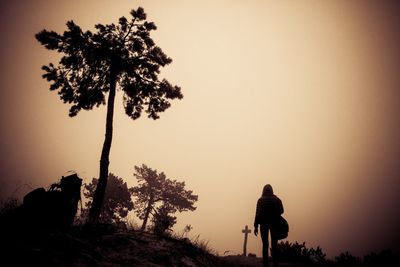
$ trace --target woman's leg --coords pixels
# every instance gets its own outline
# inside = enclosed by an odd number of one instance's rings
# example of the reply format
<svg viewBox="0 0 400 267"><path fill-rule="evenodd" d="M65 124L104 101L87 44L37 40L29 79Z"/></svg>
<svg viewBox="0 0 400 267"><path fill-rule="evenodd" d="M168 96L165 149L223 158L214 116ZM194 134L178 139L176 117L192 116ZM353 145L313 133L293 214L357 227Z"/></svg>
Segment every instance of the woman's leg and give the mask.
<svg viewBox="0 0 400 267"><path fill-rule="evenodd" d="M263 255L263 267L268 267L269 253L269 227L264 225L260 225L260 231L263 244L263 249L262 247Z"/></svg>
<svg viewBox="0 0 400 267"><path fill-rule="evenodd" d="M271 254L273 261L273 265L274 267L278 267L279 265L279 261L278 263L279 257L278 244L278 240L271 235Z"/></svg>

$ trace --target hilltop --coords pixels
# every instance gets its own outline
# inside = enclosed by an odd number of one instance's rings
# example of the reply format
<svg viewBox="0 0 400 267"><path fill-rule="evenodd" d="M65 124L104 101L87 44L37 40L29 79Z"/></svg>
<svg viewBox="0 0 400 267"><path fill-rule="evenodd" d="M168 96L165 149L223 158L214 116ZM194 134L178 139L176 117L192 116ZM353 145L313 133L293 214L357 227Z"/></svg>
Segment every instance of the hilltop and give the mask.
<svg viewBox="0 0 400 267"><path fill-rule="evenodd" d="M114 227L102 225L94 227L74 227L65 232L57 231L45 231L6 233L6 238L2 238L1 245L2 256L0 265L5 266L90 266L140 266L147 267L168 266L199 267L204 266L217 267L225 266L219 258L196 245L186 238L178 238L170 236L161 236L146 232L122 230Z"/></svg>

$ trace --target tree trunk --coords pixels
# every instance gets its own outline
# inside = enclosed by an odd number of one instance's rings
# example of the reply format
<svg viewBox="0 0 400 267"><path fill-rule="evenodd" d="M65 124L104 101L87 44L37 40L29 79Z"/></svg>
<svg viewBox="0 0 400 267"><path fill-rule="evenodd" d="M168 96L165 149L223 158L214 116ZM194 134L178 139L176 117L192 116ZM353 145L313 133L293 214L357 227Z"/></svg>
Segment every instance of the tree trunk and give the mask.
<svg viewBox="0 0 400 267"><path fill-rule="evenodd" d="M100 168L98 185L97 185L89 215L89 220L92 224L98 222L102 207L106 189L108 176L109 158L110 150L112 142L113 128L113 122L114 106L116 90L116 76L115 72L111 67L110 74L110 87L107 106L106 124L106 128L105 137L100 160Z"/></svg>
<svg viewBox="0 0 400 267"><path fill-rule="evenodd" d="M144 231L147 224L148 219L150 214L151 208L152 210L153 200L153 196L154 195L150 194L148 205L146 209L146 210L143 222L141 229L141 231Z"/></svg>

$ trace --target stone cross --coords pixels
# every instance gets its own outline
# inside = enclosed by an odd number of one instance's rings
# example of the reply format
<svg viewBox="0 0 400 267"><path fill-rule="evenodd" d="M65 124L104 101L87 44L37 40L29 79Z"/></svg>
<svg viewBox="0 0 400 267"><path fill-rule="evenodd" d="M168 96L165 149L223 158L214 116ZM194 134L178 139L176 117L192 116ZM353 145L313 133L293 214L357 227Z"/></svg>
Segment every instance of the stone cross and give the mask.
<svg viewBox="0 0 400 267"><path fill-rule="evenodd" d="M247 256L247 242L248 234L252 232L251 231L246 224L245 229L242 230L242 233L244 233L244 239L243 252L243 256Z"/></svg>

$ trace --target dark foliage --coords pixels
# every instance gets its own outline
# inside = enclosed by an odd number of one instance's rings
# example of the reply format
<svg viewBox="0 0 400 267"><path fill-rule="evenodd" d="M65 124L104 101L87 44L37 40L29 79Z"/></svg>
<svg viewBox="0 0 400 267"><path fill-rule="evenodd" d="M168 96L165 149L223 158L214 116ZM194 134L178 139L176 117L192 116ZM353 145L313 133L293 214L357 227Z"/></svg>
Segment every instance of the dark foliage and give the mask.
<svg viewBox="0 0 400 267"><path fill-rule="evenodd" d="M304 242L300 244L299 242L292 243L288 241L283 242L278 242L278 252L280 261L289 262L296 262L314 264L321 264L326 263L326 255L320 247L314 248L307 248Z"/></svg>
<svg viewBox="0 0 400 267"><path fill-rule="evenodd" d="M174 210L171 206L164 204L164 205L157 208L155 213L154 214L152 219L153 225L153 232L157 234L163 234L168 230L169 230L174 226L177 221L177 217L175 216L169 215L174 212Z"/></svg>
<svg viewBox="0 0 400 267"><path fill-rule="evenodd" d="M354 256L347 251L345 252L340 254L339 256L335 257L335 263L339 265L340 266L345 266L352 267L361 266L362 262L360 258Z"/></svg>
<svg viewBox="0 0 400 267"><path fill-rule="evenodd" d="M123 218L127 216L129 211L133 210L133 203L131 197L131 192L132 188L128 188L127 183L121 178L110 173L108 179L104 200L102 209L100 215L100 223L108 223L117 224L121 223ZM92 182L84 186L85 190L83 195L90 200L85 204L87 211L91 206L94 194L96 188L98 183L98 179L93 178Z"/></svg>
<svg viewBox="0 0 400 267"><path fill-rule="evenodd" d="M396 257L396 256L392 251L387 249L382 251L378 253L371 253L363 257L363 260L364 266L368 266L372 267L372 266L376 267L381 266L399 266L400 262L399 257Z"/></svg>
<svg viewBox="0 0 400 267"><path fill-rule="evenodd" d="M170 106L168 99L183 98L180 87L171 85L166 79L159 80L160 67L170 64L172 60L156 45L150 36L150 32L156 29L155 23L147 21L143 8L139 8L130 12L132 17L129 21L126 17L121 17L117 24L95 24L96 32L84 31L71 20L67 22L67 29L62 35L53 31L43 30L36 34L36 39L48 49L64 54L56 67L53 63L41 67L45 72L42 77L51 82L50 89L57 91L64 103L72 104L69 115L74 116L82 109L88 110L105 103L105 95L110 89L111 72L115 73L115 79L124 94L125 113L133 119L139 118L143 110L153 119L158 119L158 113L163 111Z"/></svg>
<svg viewBox="0 0 400 267"><path fill-rule="evenodd" d="M21 205L20 201L16 198L14 197L10 197L6 199L0 201L0 217L7 214L7 213L11 212L17 208Z"/></svg>
<svg viewBox="0 0 400 267"><path fill-rule="evenodd" d="M389 250L384 250L379 253L371 253L363 257L363 259L357 257L348 252L341 253L340 255L335 257L334 261L326 259L325 254L320 247L314 248L307 248L304 242L299 244L298 242L292 243L287 241L278 243L279 257L281 262L285 262L295 264L292 266L317 266L352 267L370 266L392 267L399 265L399 257Z"/></svg>

